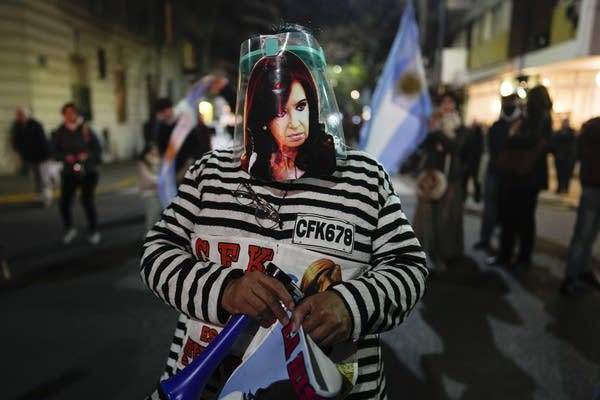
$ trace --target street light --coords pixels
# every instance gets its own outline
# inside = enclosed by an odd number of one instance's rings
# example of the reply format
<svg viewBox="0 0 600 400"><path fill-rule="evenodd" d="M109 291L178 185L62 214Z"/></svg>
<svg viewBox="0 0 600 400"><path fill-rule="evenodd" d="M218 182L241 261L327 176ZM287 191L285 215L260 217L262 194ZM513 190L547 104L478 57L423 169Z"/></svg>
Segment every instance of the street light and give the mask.
<svg viewBox="0 0 600 400"><path fill-rule="evenodd" d="M501 83L500 88L500 93L503 97L511 95L514 91L513 85L509 80L505 80Z"/></svg>
<svg viewBox="0 0 600 400"><path fill-rule="evenodd" d="M207 101L201 101L198 105L198 111L201 116L204 123L207 124L211 123L213 119L214 113L213 107L212 103L211 103Z"/></svg>

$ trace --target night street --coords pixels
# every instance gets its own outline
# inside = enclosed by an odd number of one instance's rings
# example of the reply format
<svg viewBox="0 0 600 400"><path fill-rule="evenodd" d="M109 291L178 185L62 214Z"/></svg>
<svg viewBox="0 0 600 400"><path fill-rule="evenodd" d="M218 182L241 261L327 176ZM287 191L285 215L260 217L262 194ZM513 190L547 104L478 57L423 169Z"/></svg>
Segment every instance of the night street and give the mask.
<svg viewBox="0 0 600 400"><path fill-rule="evenodd" d="M257 348L236 341L229 360L215 362L224 381L242 349L260 364L236 383L204 385L204 393L260 398L271 390L326 397L320 388L347 400L384 399L405 400L600 400L600 0L374 0L146 1L0 0L0 368L1 400L143 400L154 391L166 367L171 376L193 360L220 331L210 324L237 313L231 320L269 325L273 315L285 321L282 305L293 312L292 334L271 335L283 344L285 361L254 351L266 342L261 335L245 334ZM267 260L282 267L281 280L293 276L301 288L290 298L262 273L243 274L235 270L240 264L248 271L267 269ZM147 231L170 201L173 205L149 238L141 278L140 260ZM337 368L297 334L299 326L335 360ZM402 203L390 194L386 170ZM381 345L369 334L399 325L381 334ZM427 280L421 250L426 252Z"/></svg>
<svg viewBox="0 0 600 400"><path fill-rule="evenodd" d="M101 195L98 200L103 240L97 247L90 246L82 233L70 246L63 246L56 205L44 210L30 203L0 205L2 243L12 276L0 289L0 312L2 316L1 367L3 373L4 399L140 399L149 392L163 367L177 314L152 295L142 284L138 276L138 263L143 225L143 212L134 187ZM385 334L384 356L387 366L389 399L591 399L594 389L600 382L600 320L600 292L592 290L570 298L560 296L557 290L563 271L564 248L560 244L560 235L568 237L572 228L572 210L542 205L538 214L540 233L554 232L539 240L533 269L517 274L495 267L483 266L484 253L471 251L479 225L479 218L472 206L465 216L466 258L447 272L431 275L426 294L404 325ZM416 198L408 186L396 180L408 216L412 216ZM76 214L76 223L83 224L83 215Z"/></svg>

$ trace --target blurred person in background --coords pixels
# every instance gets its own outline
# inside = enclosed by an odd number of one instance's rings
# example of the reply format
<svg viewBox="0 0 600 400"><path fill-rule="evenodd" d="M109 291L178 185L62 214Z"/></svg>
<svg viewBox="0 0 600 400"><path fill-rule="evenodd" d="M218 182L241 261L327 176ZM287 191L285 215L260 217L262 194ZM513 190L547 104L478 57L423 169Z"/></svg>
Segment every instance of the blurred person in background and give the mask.
<svg viewBox="0 0 600 400"><path fill-rule="evenodd" d="M481 199L481 184L479 178L479 168L484 148L484 133L483 126L478 121L474 120L468 130L466 130L466 137L461 156L464 164L463 181L463 191L464 201L468 196L469 182L472 182L473 190L473 198L476 203L479 203Z"/></svg>
<svg viewBox="0 0 600 400"><path fill-rule="evenodd" d="M34 189L39 201L45 206L49 206L52 198L52 186L50 156L51 156L50 143L41 124L31 116L32 113L30 108L26 106L19 106L16 110L16 117L11 129L11 140L13 148L18 154L21 160L21 170L26 174L31 170L34 180Z"/></svg>
<svg viewBox="0 0 600 400"><path fill-rule="evenodd" d="M569 184L573 174L573 170L576 158L576 138L575 131L570 125L570 119L566 118L561 121L561 128L553 133L550 145L554 159L557 181L556 194L567 194L569 190Z"/></svg>
<svg viewBox="0 0 600 400"><path fill-rule="evenodd" d="M186 134L182 144L176 151L175 160L175 179L177 184L181 183L185 173L190 166L206 152L210 150L214 129L206 125L199 113L198 118L197 125ZM157 100L156 108L157 110L157 125L154 130L157 134L150 139L157 145L161 158L165 156L174 130L177 127L178 117L175 113L172 101L167 98L162 98ZM202 79L207 79L211 82L206 92L209 96L216 96L223 90L228 87L228 81L223 75L207 75Z"/></svg>
<svg viewBox="0 0 600 400"><path fill-rule="evenodd" d="M592 269L592 251L600 226L600 117L595 117L586 122L582 127L578 145L578 156L580 163L579 176L582 188L577 213L576 222L568 250L565 277L560 287L561 294L570 294L581 288L583 282L600 290L600 285Z"/></svg>
<svg viewBox="0 0 600 400"><path fill-rule="evenodd" d="M501 110L499 119L492 124L487 134L487 147L488 159L485 174L484 183L483 212L481 220L481 225L479 237L479 241L474 244L474 249L479 250L484 250L488 253L492 252L491 240L495 230L499 223L498 217L499 201L499 179L496 163L497 165L498 154L503 147L511 126L515 122L524 117L518 102L518 97L515 93L501 98Z"/></svg>
<svg viewBox="0 0 600 400"><path fill-rule="evenodd" d="M499 211L501 230L499 255L488 258L486 262L490 265L509 266L513 269L520 270L531 265L536 235L536 226L535 215L540 191L548 189L548 173L547 158L552 131L551 118L552 102L545 86L537 85L530 90L527 97L526 114L524 119L513 122L498 156L497 165L500 181L500 207ZM513 255L518 241L517 259L513 261Z"/></svg>
<svg viewBox="0 0 600 400"><path fill-rule="evenodd" d="M144 124L143 128L144 148L151 143L157 144L162 132L173 129L175 120L172 101L168 98L158 98L154 105L154 113L152 118Z"/></svg>
<svg viewBox="0 0 600 400"><path fill-rule="evenodd" d="M414 229L434 269L441 271L447 269L447 263L461 259L464 252L463 203L464 196L463 187L464 163L462 156L467 134L457 110L457 99L452 93L446 93L441 98L437 109L430 118L428 134L421 146L422 159L420 172L417 178L417 186L421 188L430 188L419 195L414 218Z"/></svg>
<svg viewBox="0 0 600 400"><path fill-rule="evenodd" d="M97 136L84 121L74 103L68 102L62 108L63 122L52 134L52 146L54 158L62 163L60 205L59 203L60 213L65 230L63 241L66 245L73 241L77 235L77 229L73 226L72 215L72 208L77 189L81 190L81 202L87 219L88 241L92 244L98 244L101 239L98 229L97 212L95 201L95 191L99 178L99 167L101 163L102 148Z"/></svg>

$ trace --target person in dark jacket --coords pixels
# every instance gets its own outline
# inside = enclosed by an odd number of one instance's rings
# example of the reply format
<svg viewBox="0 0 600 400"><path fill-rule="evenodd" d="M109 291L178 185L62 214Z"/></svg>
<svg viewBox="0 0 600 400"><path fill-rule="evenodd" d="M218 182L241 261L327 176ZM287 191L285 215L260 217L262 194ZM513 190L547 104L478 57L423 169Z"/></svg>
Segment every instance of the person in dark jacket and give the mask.
<svg viewBox="0 0 600 400"><path fill-rule="evenodd" d="M469 129L465 130L466 134L465 143L462 152L461 157L464 163L463 180L463 191L464 201L468 197L468 191L469 181L472 181L473 189L473 200L478 203L481 199L481 184L479 178L479 168L484 146L484 131L482 125L474 120Z"/></svg>
<svg viewBox="0 0 600 400"><path fill-rule="evenodd" d="M498 223L499 193L499 187L498 172L496 166L498 155L505 141L508 136L509 130L513 123L523 118L521 110L518 103L518 98L516 94L510 94L501 98L501 112L498 120L494 122L488 131L486 142L487 146L488 160L485 174L484 183L483 212L480 231L479 241L475 243L474 248L477 250L484 250L488 253L492 253L491 240Z"/></svg>
<svg viewBox="0 0 600 400"><path fill-rule="evenodd" d="M552 140L551 145L558 183L556 191L557 194L566 194L569 190L569 185L573 172L575 162L576 154L575 144L576 138L574 129L570 127L569 118L564 118L561 124L561 128L552 135Z"/></svg>
<svg viewBox="0 0 600 400"><path fill-rule="evenodd" d="M560 287L560 291L563 295L572 293L582 286L582 281L596 288L600 288L598 281L591 268L591 261L592 249L600 227L600 156L600 117L595 117L586 122L583 126L578 141L580 166L579 175L582 188L575 226L569 247L566 266L565 277Z"/></svg>
<svg viewBox="0 0 600 400"><path fill-rule="evenodd" d="M187 134L184 141L175 157L175 167L177 184L179 184L190 165L207 151L211 150L211 138L213 134L213 129L205 125L200 116L198 124ZM170 99L164 98L157 100L156 109L157 109L156 120L145 131L146 144L153 143L157 145L159 153L162 158L165 154L172 134L177 122L177 118L174 113L173 109L173 105Z"/></svg>
<svg viewBox="0 0 600 400"><path fill-rule="evenodd" d="M50 144L42 126L38 121L31 117L31 110L25 106L21 106L16 109L16 117L11 129L11 139L13 148L19 155L21 159L23 170L26 171L31 170L33 174L36 193L45 206L49 206L51 199L52 191L49 173L46 162L50 159Z"/></svg>
<svg viewBox="0 0 600 400"><path fill-rule="evenodd" d="M81 188L81 201L87 219L89 235L88 239L91 244L98 244L101 239L97 224L97 214L94 197L99 178L99 166L101 162L101 145L96 135L82 119L74 103L67 103L62 107L63 123L52 134L52 146L55 160L62 161L60 207L60 212L65 231L63 242L68 245L77 235L77 231L73 225L72 216L72 207L77 189Z"/></svg>
<svg viewBox="0 0 600 400"><path fill-rule="evenodd" d="M514 269L521 269L530 265L536 236L535 219L535 214L539 192L548 188L548 176L547 157L551 132L551 116L552 102L545 87L540 85L531 89L528 94L525 119L517 121L512 124L499 155L499 159L505 150L514 155L518 153L510 150L521 150L521 158L531 160L531 163L522 163L516 159L508 163L509 167L522 164L530 164L521 170L499 171L500 185L500 204L499 213L501 229L500 248L499 255L486 260L489 265L509 265ZM518 239L518 253L516 261L512 260L514 249ZM497 161L497 168L501 165Z"/></svg>
<svg viewBox="0 0 600 400"><path fill-rule="evenodd" d="M143 128L144 146L157 145L159 138L161 135L161 131L164 131L168 127L172 130L174 126L175 120L172 100L165 97L157 99L154 105L154 113L152 118L148 121L144 123Z"/></svg>
<svg viewBox="0 0 600 400"><path fill-rule="evenodd" d="M464 248L463 209L463 182L464 162L462 158L467 133L458 113L456 97L451 93L446 93L441 98L438 108L432 115L429 122L429 133L421 145L424 155L421 171L439 171L445 179L437 179L438 183L445 182L445 190L440 198L436 199L419 196L414 217L414 228L416 236L422 244L429 259L429 265L440 272L448 269L448 265L463 258ZM417 178L418 186L421 179ZM419 174L424 177L428 176Z"/></svg>

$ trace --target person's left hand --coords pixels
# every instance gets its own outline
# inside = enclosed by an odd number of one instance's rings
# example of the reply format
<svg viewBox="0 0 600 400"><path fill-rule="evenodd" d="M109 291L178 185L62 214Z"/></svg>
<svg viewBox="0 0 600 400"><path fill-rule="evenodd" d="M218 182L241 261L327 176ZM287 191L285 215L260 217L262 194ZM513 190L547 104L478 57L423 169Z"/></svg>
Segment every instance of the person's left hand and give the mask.
<svg viewBox="0 0 600 400"><path fill-rule="evenodd" d="M344 302L336 292L332 291L325 291L305 298L298 304L292 314L292 328L295 332L301 325L305 332L320 346L329 346L349 339L351 334L352 325L351 316Z"/></svg>

